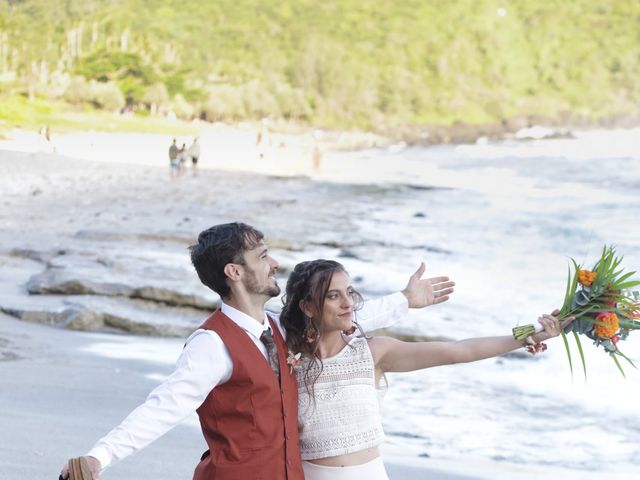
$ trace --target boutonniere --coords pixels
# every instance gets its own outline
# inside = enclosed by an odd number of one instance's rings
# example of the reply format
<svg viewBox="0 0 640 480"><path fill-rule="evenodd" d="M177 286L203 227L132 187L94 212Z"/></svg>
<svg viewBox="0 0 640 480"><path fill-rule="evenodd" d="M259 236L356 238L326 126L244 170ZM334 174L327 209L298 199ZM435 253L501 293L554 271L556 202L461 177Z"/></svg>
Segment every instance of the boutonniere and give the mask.
<svg viewBox="0 0 640 480"><path fill-rule="evenodd" d="M301 352L295 354L289 350L288 352L287 363L290 367L290 373L293 373L293 369L299 365L300 364Z"/></svg>

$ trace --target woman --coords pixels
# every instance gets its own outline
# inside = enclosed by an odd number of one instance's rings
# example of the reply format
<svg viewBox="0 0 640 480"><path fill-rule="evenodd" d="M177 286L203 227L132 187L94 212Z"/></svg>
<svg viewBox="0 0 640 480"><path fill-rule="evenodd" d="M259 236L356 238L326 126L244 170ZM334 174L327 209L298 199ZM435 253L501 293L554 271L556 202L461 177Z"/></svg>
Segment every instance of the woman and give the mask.
<svg viewBox="0 0 640 480"><path fill-rule="evenodd" d="M287 332L287 343L290 353L288 362L296 372L299 394L299 424L301 453L306 480L350 480L354 479L381 480L388 479L380 454L379 446L384 438L378 404L379 383L385 372L406 372L441 365L475 361L500 355L524 346L533 353L544 349L543 341L559 335L562 328L573 319L567 319L562 326L552 314L538 318L544 329L524 344L510 336L477 338L454 342L403 342L392 338L356 336L353 316L362 299L350 284L348 275L341 264L327 259L298 263L288 279L284 304L280 319Z"/></svg>

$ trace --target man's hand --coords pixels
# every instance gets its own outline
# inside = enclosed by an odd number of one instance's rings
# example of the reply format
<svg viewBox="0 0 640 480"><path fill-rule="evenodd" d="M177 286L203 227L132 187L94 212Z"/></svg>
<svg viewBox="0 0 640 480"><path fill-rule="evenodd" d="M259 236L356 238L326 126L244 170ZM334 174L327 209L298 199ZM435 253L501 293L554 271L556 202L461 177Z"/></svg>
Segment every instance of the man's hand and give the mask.
<svg viewBox="0 0 640 480"><path fill-rule="evenodd" d="M100 462L95 458L90 456L80 457L85 460L88 467L91 473L92 480L100 480L100 474L102 470ZM61 479L65 480L70 478L69 471L69 466L68 461L61 471L60 476Z"/></svg>
<svg viewBox="0 0 640 480"><path fill-rule="evenodd" d="M449 281L449 278L445 276L423 279L421 278L424 273L426 268L424 262L422 262L415 273L411 276L407 285L402 292L408 300L408 304L410 308L421 308L447 301L450 295L454 290L455 282Z"/></svg>

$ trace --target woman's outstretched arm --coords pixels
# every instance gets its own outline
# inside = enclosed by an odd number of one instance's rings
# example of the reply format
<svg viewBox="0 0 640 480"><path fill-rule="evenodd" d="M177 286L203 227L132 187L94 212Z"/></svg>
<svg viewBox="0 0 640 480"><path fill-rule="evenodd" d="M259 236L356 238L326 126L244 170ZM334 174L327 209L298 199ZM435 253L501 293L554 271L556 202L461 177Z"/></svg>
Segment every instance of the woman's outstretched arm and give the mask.
<svg viewBox="0 0 640 480"><path fill-rule="evenodd" d="M474 338L452 342L404 342L388 337L375 337L370 339L369 343L377 368L383 372L407 372L442 365L470 362L493 357L504 354L524 346L522 341L516 340L511 336L488 337ZM543 315L538 319L545 330L533 335L533 341L537 343L559 335L562 329L574 319L568 318L561 324L554 315Z"/></svg>

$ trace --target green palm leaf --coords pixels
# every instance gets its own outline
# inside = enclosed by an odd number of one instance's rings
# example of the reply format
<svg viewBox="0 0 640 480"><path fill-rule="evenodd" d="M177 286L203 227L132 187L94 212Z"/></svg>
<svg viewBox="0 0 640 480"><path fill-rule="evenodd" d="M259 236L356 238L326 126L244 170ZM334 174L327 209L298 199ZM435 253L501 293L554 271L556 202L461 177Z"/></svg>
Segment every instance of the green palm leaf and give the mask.
<svg viewBox="0 0 640 480"><path fill-rule="evenodd" d="M573 333L575 341L577 345L581 360L585 379L585 383L587 379L586 364L582 347L580 339L578 333L574 331Z"/></svg>
<svg viewBox="0 0 640 480"><path fill-rule="evenodd" d="M572 378L573 378L573 372L572 359L569 345L567 337L567 336L564 332L561 334L567 355L570 368L570 370Z"/></svg>
<svg viewBox="0 0 640 480"><path fill-rule="evenodd" d="M613 359L616 365L624 378L626 378L626 376L623 369L618 360L615 354L611 354L611 356Z"/></svg>

